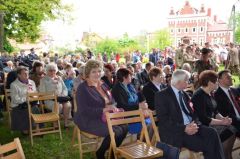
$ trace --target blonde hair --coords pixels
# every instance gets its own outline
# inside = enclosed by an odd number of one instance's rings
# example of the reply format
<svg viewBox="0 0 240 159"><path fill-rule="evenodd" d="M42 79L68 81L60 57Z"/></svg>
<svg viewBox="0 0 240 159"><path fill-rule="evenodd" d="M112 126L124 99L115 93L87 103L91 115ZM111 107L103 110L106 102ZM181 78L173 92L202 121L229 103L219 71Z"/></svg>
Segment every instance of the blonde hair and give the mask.
<svg viewBox="0 0 240 159"><path fill-rule="evenodd" d="M92 69L97 68L101 68L99 69L103 70L103 66L102 62L96 60L92 60L92 59L88 61L87 60L87 64L86 62L84 73L85 71L85 77L88 77Z"/></svg>

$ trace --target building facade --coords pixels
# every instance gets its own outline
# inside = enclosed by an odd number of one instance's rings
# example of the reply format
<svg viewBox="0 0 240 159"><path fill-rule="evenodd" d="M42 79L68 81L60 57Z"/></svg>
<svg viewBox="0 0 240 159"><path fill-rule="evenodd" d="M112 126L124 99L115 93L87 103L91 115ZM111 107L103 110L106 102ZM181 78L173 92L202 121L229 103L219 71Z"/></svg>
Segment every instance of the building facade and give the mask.
<svg viewBox="0 0 240 159"><path fill-rule="evenodd" d="M212 44L225 44L231 42L233 39L233 31L228 26L225 22L221 21L218 20L216 15L212 16L211 9L211 8L206 9L202 3L202 5L199 9L195 8L190 5L189 1L186 1L184 6L180 10L174 11L174 8L171 8L170 13L169 11L168 25L170 33L173 39L173 46L179 46L179 45L182 41L182 37L189 37L190 39L190 43L196 43L202 46L205 42L209 42Z"/></svg>

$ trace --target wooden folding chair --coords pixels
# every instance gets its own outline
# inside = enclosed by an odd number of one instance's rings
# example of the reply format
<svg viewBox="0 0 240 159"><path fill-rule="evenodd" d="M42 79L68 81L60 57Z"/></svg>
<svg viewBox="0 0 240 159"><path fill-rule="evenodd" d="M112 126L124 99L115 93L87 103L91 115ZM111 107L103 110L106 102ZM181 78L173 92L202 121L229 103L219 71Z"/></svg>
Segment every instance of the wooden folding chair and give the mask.
<svg viewBox="0 0 240 159"><path fill-rule="evenodd" d="M92 152L96 152L102 140L102 137L97 136L80 130L76 124L74 127L72 139L72 146L74 147L78 146L80 155L80 159L83 159L83 154L86 153ZM78 111L77 110L76 95L74 91L73 96L74 108L74 112ZM76 138L78 139L78 143L76 144L75 145Z"/></svg>
<svg viewBox="0 0 240 159"><path fill-rule="evenodd" d="M25 159L25 156L20 142L19 138L15 138L13 142L3 145L0 145L0 159Z"/></svg>
<svg viewBox="0 0 240 159"><path fill-rule="evenodd" d="M97 136L80 130L76 124L73 131L72 144L72 146L75 147L79 146L78 147L79 149L80 159L83 159L83 154L86 153L92 153L96 152L102 140L102 137ZM75 144L76 137L77 135L78 142L79 143Z"/></svg>
<svg viewBox="0 0 240 159"><path fill-rule="evenodd" d="M119 158L117 157L122 157L130 159L138 159L149 158L147 159L155 158L163 156L163 151L151 145L151 144L148 133L146 124L145 123L144 116L141 110L137 110L135 111L131 111L115 113L106 113L107 122L109 130L111 141L111 147L113 151L115 159ZM138 123L139 122L142 126L142 130L143 137L139 138L141 139L137 141L125 146L121 146L117 147L116 144L114 135L113 126L118 125L134 123ZM156 126L154 121L152 121L151 122L153 127ZM158 133L154 135L157 135L158 141L160 140ZM153 119L153 117L150 117L151 121ZM145 142L143 142L143 138L144 136ZM150 116L152 116L151 113Z"/></svg>
<svg viewBox="0 0 240 159"><path fill-rule="evenodd" d="M62 136L60 122L60 118L58 113L59 109L58 107L57 98L54 92L46 92L42 93L28 93L27 96L28 105L29 117L30 131L31 143L33 146L33 136L41 135L45 134L54 133L59 133L60 137L61 141L62 140ZM32 111L31 106L31 102L37 101L41 104L39 105L44 105L44 101L47 101L50 100L54 101L54 107L53 112L40 114L33 114ZM53 125L48 127L42 128L38 127L40 126L38 125L42 123L52 123ZM32 122L36 124L36 129L33 130L32 123ZM55 127L55 123L59 124L58 125L58 127Z"/></svg>
<svg viewBox="0 0 240 159"><path fill-rule="evenodd" d="M8 120L9 126L11 129L11 110L12 112L10 97L11 99L10 93L10 89L5 89L5 96L6 104L6 108L8 115Z"/></svg>

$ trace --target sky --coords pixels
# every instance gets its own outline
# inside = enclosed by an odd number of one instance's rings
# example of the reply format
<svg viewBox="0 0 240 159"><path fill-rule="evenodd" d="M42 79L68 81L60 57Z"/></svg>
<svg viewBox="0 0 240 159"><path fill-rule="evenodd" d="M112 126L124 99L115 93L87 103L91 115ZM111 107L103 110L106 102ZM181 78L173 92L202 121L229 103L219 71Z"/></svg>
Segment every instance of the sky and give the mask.
<svg viewBox="0 0 240 159"><path fill-rule="evenodd" d="M171 6L176 11L180 9L184 6L186 0L116 0L62 0L64 4L68 4L72 5L73 9L70 14L73 19L71 22L64 22L60 20L52 21L43 23L43 30L53 37L53 41L54 45L61 45L61 46L75 43L80 40L82 36L82 32L86 31L90 31L95 32L104 37L113 37L111 38L119 37L127 32L129 36L139 35L141 32L145 31L150 32L158 30L167 26L167 20ZM195 8L200 9L202 3L207 8L212 8L212 15L216 14L219 20L227 21L231 14L233 4L236 4L236 10L240 10L240 4L239 0L189 0L190 5Z"/></svg>

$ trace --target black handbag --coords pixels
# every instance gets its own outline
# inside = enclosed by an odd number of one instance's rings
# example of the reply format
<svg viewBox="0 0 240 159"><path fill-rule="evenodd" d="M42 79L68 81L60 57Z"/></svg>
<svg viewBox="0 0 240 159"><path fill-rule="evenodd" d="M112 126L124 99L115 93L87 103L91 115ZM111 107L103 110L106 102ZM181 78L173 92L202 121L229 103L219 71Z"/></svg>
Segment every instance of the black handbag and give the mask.
<svg viewBox="0 0 240 159"><path fill-rule="evenodd" d="M59 96L58 98L57 96L57 101L60 103L65 103L72 100L71 99L69 96Z"/></svg>
<svg viewBox="0 0 240 159"><path fill-rule="evenodd" d="M157 142L156 147L162 150L163 152L163 156L157 159L179 159L180 151L180 149L176 147L174 147L165 143L161 142Z"/></svg>

